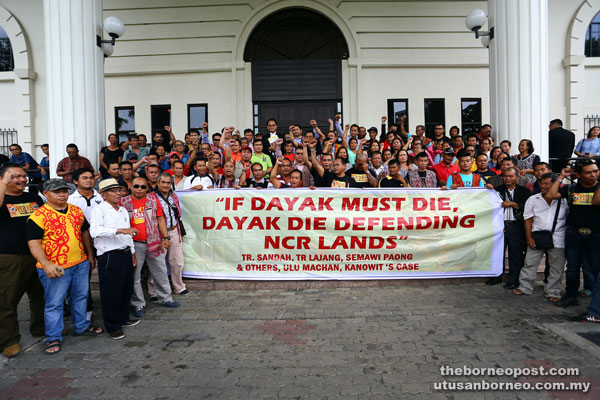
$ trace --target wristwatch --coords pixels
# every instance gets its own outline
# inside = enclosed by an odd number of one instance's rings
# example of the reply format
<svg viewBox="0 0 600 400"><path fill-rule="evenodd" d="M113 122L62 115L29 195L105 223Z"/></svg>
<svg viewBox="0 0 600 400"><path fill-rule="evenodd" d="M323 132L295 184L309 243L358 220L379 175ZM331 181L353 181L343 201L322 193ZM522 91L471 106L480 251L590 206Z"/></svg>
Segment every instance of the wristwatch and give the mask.
<svg viewBox="0 0 600 400"><path fill-rule="evenodd" d="M170 237L163 237L162 240L169 240L170 242Z"/></svg>

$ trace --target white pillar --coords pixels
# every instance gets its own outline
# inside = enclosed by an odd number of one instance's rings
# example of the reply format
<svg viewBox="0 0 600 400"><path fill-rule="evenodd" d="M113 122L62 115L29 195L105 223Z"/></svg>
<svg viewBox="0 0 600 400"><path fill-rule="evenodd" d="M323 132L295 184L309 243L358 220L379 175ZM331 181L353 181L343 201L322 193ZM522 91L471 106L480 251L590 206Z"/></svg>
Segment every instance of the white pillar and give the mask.
<svg viewBox="0 0 600 400"><path fill-rule="evenodd" d="M51 162L50 168L53 176L58 162L66 156L66 144L74 143L79 147L80 155L89 159L96 169L98 165L100 145L107 142L105 135L103 50L96 45L96 35L102 36L102 0L44 0L44 16L48 122L48 132Z"/></svg>
<svg viewBox="0 0 600 400"><path fill-rule="evenodd" d="M491 120L496 139L506 139L511 140L513 153L517 153L518 142L522 139L530 139L534 143L535 151L545 162L548 158L548 8L547 0L489 0L489 26L494 28L495 37L490 42L490 98Z"/></svg>

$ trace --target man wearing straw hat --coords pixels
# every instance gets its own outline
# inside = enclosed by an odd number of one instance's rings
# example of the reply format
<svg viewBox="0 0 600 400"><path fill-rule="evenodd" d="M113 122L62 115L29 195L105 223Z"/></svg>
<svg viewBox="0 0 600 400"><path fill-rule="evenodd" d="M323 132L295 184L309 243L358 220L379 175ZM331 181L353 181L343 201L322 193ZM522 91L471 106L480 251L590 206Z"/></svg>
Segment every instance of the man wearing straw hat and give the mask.
<svg viewBox="0 0 600 400"><path fill-rule="evenodd" d="M133 326L139 324L139 319L129 318L129 304L133 291L133 276L137 262L135 256L135 249L132 237L137 234L137 229L130 227L129 215L126 209L120 206L121 196L121 189L119 183L113 178L102 180L99 186L99 191L104 201L91 211L90 233L93 238L97 252L100 296L104 322L106 330L113 339L121 339L125 336L122 329L125 326Z"/></svg>

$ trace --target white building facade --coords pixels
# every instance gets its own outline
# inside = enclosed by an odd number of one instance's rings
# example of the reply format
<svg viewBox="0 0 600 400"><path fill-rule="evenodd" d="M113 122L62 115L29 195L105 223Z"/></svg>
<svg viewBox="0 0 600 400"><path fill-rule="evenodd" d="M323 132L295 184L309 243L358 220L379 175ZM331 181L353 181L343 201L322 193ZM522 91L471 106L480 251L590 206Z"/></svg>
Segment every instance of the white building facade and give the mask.
<svg viewBox="0 0 600 400"><path fill-rule="evenodd" d="M40 159L39 144L50 143L53 162L63 156L65 143L78 143L82 154L95 162L108 133L134 131L148 135L168 123L178 137L207 119L210 134L227 127L261 129L268 117L307 126L313 116L326 126L326 116L340 112L344 122L379 127L382 114L392 119L406 112L410 131L418 124L444 123L465 130L490 122L498 139L532 138L540 155L547 157L547 132L549 119L560 118L580 139L584 137L584 118L600 113L600 58L586 55L586 34L600 8L600 0L378 1L335 0L233 0L226 3L210 0L0 0L0 24L11 44L14 61L13 70L0 72L0 129L15 129L23 149ZM102 34L102 18L115 15L125 23L126 34L117 40L113 55L103 61L102 50L95 46L95 34ZM495 35L487 49L464 26L465 17L472 9L482 9L490 14L484 30L493 25Z"/></svg>

